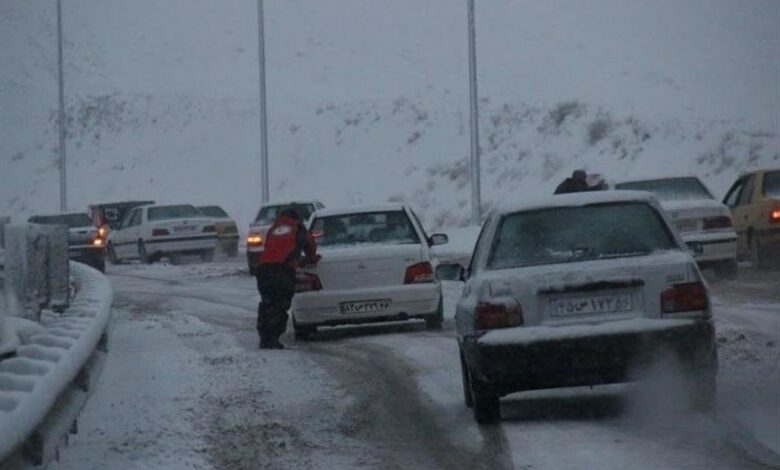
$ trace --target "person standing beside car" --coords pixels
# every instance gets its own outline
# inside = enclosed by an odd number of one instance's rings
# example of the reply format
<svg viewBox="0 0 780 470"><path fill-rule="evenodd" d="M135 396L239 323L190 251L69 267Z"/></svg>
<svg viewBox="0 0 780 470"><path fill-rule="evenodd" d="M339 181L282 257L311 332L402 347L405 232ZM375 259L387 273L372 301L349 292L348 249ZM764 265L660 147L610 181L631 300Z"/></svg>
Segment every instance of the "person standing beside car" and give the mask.
<svg viewBox="0 0 780 470"><path fill-rule="evenodd" d="M564 194L580 192L603 190L607 188L606 184L602 181L597 184L591 185L588 181L588 175L585 171L580 169L573 172L571 177L565 179L555 190L554 194Z"/></svg>
<svg viewBox="0 0 780 470"><path fill-rule="evenodd" d="M258 290L262 298L258 306L257 329L260 339L260 349L284 349L284 345L278 339L286 331L288 319L287 311L290 307L295 289L295 275L297 267L303 262L307 264L316 264L320 257L316 252L316 245L310 232L306 229L300 216L294 207L288 207L279 213L269 229L265 240L264 251L260 254L259 265L255 273Z"/></svg>

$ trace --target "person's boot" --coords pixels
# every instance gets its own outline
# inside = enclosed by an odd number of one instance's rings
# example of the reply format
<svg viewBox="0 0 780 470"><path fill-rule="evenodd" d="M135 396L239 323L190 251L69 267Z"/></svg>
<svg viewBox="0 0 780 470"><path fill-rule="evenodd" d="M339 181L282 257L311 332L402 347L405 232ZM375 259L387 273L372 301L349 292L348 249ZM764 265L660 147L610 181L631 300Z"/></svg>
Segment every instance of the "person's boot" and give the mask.
<svg viewBox="0 0 780 470"><path fill-rule="evenodd" d="M276 340L272 340L269 344L269 348L272 349L277 349L281 350L286 348L285 347L277 338Z"/></svg>

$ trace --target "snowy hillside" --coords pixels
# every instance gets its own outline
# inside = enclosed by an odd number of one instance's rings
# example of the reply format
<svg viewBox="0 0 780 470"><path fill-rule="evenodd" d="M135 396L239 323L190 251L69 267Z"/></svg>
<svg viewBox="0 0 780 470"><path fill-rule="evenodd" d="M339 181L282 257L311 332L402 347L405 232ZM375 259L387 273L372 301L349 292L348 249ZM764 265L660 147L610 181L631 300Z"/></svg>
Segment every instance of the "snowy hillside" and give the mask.
<svg viewBox="0 0 780 470"><path fill-rule="evenodd" d="M484 201L487 206L501 200L548 192L574 168L584 167L613 179L652 174L696 173L704 177L719 196L737 173L751 167L780 166L780 31L780 3L773 1L734 2L725 0L657 1L594 0L590 2L497 0L477 7ZM458 225L468 218L468 114L464 3L444 1L266 1L272 198L317 197L328 205L403 199L421 209L429 225ZM65 13L69 133L68 148L71 209L96 202L136 198L223 204L244 226L259 203L256 35L254 2L80 0L67 3ZM56 100L53 7L41 1L2 0L0 12L0 211L16 217L58 209L57 137L54 116Z"/></svg>

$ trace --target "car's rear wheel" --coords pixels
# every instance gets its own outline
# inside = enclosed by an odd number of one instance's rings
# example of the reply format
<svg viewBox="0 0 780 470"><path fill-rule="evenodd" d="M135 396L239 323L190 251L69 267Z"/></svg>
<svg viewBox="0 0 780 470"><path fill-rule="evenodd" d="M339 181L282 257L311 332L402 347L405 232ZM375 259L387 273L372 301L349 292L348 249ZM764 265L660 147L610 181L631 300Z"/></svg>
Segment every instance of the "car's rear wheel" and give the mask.
<svg viewBox="0 0 780 470"><path fill-rule="evenodd" d="M107 248L107 253L109 260L110 263L115 265L120 264L121 264L121 261L116 254L115 249L113 243L109 242Z"/></svg>
<svg viewBox="0 0 780 470"><path fill-rule="evenodd" d="M462 376L462 385L464 397L464 401L465 405L469 408L473 408L473 401L470 388L470 381L469 374L465 359L461 350L460 353L460 360Z"/></svg>
<svg viewBox="0 0 780 470"><path fill-rule="evenodd" d="M139 261L143 264L151 264L153 261L151 257L149 255L143 242L144 241L139 241L138 244Z"/></svg>
<svg viewBox="0 0 780 470"><path fill-rule="evenodd" d="M714 267L715 274L719 279L733 280L737 279L738 265L736 260L729 260L721 262Z"/></svg>
<svg viewBox="0 0 780 470"><path fill-rule="evenodd" d="M490 424L500 421L500 404L499 397L489 385L484 383L473 377L469 370L469 381L473 406L472 409L474 417L477 423L482 424Z"/></svg>
<svg viewBox="0 0 780 470"><path fill-rule="evenodd" d="M205 250L200 253L200 257L201 261L206 262L212 262L214 259L215 254L215 250L213 249L208 249L210 250Z"/></svg>
<svg viewBox="0 0 780 470"><path fill-rule="evenodd" d="M769 267L770 258L764 251L758 238L753 233L749 233L748 237L749 251L750 259L754 268L759 269L765 269Z"/></svg>
<svg viewBox="0 0 780 470"><path fill-rule="evenodd" d="M305 326L297 324L293 319L294 340L299 341L308 341L315 332L316 334L317 327L309 325Z"/></svg>

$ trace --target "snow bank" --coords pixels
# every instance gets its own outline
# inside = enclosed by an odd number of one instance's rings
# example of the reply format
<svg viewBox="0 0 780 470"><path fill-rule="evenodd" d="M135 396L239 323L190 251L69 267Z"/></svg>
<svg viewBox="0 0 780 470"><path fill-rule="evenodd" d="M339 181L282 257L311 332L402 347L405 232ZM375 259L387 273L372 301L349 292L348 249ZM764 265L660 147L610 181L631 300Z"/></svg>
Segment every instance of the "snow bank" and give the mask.
<svg viewBox="0 0 780 470"><path fill-rule="evenodd" d="M3 395L0 406L0 462L16 449L42 421L49 412L56 399L74 379L94 351L108 324L113 294L109 281L98 271L79 263L71 263L70 268L77 292L69 309L55 320L43 324L38 328L23 328L23 345L17 349L17 356L0 362L0 389Z"/></svg>

